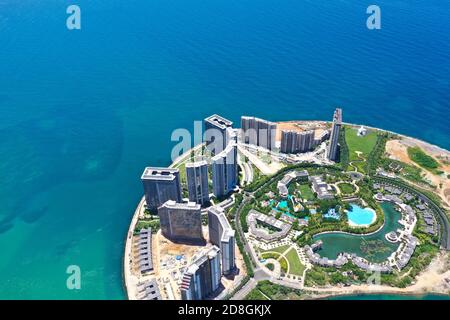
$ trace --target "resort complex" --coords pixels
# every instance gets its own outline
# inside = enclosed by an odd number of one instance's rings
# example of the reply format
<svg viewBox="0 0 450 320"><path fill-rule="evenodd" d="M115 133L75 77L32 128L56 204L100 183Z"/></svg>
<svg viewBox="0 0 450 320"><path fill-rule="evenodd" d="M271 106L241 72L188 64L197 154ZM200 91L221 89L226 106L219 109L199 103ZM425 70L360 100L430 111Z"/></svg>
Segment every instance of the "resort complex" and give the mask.
<svg viewBox="0 0 450 320"><path fill-rule="evenodd" d="M124 264L126 288L130 299L267 299L276 290L291 290L291 297L302 299L357 292L415 292L420 289L447 294L450 289L450 270L433 267L447 262L450 246L449 210L450 206L450 153L417 140L379 129L343 123L343 110L337 107L330 121L300 121L274 122L251 116L241 116L241 128L233 128L233 122L216 114L204 119L204 141L181 155L167 168L147 167L142 175L144 195L134 215L127 241ZM432 280L422 280L427 273L433 273ZM272 292L265 290L270 285Z"/></svg>

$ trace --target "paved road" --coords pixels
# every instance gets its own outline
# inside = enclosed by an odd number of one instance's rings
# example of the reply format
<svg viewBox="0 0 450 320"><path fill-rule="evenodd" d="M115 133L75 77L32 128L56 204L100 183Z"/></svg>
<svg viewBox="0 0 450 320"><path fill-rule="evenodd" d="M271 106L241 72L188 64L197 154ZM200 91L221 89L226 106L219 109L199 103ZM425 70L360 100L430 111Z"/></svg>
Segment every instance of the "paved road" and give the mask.
<svg viewBox="0 0 450 320"><path fill-rule="evenodd" d="M254 177L253 176L253 169L251 165L247 162L244 162L243 165L245 172L246 179L246 183L249 184L253 181Z"/></svg>
<svg viewBox="0 0 450 320"><path fill-rule="evenodd" d="M256 287L257 283L257 281L253 278L252 278L230 299L233 300L244 300L247 295Z"/></svg>

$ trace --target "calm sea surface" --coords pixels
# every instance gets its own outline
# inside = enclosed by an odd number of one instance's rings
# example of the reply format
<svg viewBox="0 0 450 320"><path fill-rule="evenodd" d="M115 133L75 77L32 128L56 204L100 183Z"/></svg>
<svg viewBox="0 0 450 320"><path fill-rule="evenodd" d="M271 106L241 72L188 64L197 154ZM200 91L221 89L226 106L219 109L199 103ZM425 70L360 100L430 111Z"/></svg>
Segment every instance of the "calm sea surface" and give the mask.
<svg viewBox="0 0 450 320"><path fill-rule="evenodd" d="M69 2L61 0L1 0L0 8L0 298L47 299L124 299L121 267L124 241L130 219L142 194L139 177L145 165L170 165L171 135L174 128L193 129L193 121L202 119L212 113L218 113L237 122L242 114L255 115L273 120L306 119L329 120L336 105L344 108L344 121L380 127L417 137L450 150L450 2L440 0L378 0L382 13L382 30L370 31L365 27L367 2L354 0L327 1L323 0L197 0L75 1L81 7L82 31L69 31L66 27L66 9ZM82 289L71 291L66 288L66 268L70 265L79 265L82 273Z"/></svg>

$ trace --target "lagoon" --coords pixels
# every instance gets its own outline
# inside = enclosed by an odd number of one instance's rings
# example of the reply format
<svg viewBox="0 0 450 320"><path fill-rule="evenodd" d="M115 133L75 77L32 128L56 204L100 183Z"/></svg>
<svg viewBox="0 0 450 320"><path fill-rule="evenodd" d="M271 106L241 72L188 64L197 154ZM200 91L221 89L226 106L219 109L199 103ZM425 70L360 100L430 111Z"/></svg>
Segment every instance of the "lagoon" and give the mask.
<svg viewBox="0 0 450 320"><path fill-rule="evenodd" d="M369 235L353 235L334 232L315 236L313 240L322 240L323 244L322 249L318 253L322 256L332 259L334 259L342 252L354 253L372 262L379 262L383 261L393 252L398 248L398 244L389 243L385 238L385 234L403 227L398 222L401 217L400 213L396 211L392 204L386 202L381 204L381 206L385 215L385 223L379 231Z"/></svg>

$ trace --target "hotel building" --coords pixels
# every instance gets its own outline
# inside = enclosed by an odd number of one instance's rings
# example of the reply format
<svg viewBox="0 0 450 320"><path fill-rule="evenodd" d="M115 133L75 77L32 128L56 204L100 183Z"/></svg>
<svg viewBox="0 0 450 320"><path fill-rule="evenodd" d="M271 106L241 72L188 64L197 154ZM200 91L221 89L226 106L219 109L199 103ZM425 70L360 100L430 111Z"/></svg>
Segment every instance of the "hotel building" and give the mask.
<svg viewBox="0 0 450 320"><path fill-rule="evenodd" d="M199 204L204 205L209 202L208 177L208 166L207 161L204 160L196 162L190 162L186 163L186 174L188 191L189 197L189 201L195 202Z"/></svg>
<svg viewBox="0 0 450 320"><path fill-rule="evenodd" d="M193 260L192 264L188 266L183 276L181 286L180 288L182 300L200 300L204 299L219 288L221 281L220 254L220 250L216 245L199 253Z"/></svg>
<svg viewBox="0 0 450 320"><path fill-rule="evenodd" d="M174 168L146 167L141 177L143 184L146 203L148 209L154 211L165 202L169 200L173 200L180 203L182 199L182 194L180 185L179 170Z"/></svg>
<svg viewBox="0 0 450 320"><path fill-rule="evenodd" d="M214 155L218 154L226 148L231 131L227 128L231 128L233 123L229 120L222 117L216 114L204 119L205 133L205 138L206 146L210 152Z"/></svg>
<svg viewBox="0 0 450 320"><path fill-rule="evenodd" d="M242 133L241 140L243 143L250 144L262 147L269 150L273 149L275 145L276 127L277 127L276 123L265 120L259 118L246 116L241 116L241 127Z"/></svg>
<svg viewBox="0 0 450 320"><path fill-rule="evenodd" d="M302 153L310 151L315 147L316 142L314 138L315 134L313 130L301 132L289 130L281 130L281 145L280 150L282 153L286 153L290 154L295 153Z"/></svg>
<svg viewBox="0 0 450 320"><path fill-rule="evenodd" d="M230 274L235 268L235 232L232 228L228 220L225 215L223 207L216 206L214 207L210 207L208 211L208 220L209 236L211 243L219 247L221 252L221 262L222 270L224 275Z"/></svg>
<svg viewBox="0 0 450 320"><path fill-rule="evenodd" d="M169 200L158 208L158 214L160 218L160 225L162 233L165 237L175 241L184 240L203 240L201 216L201 206L195 202L181 203L176 203L175 201Z"/></svg>
<svg viewBox="0 0 450 320"><path fill-rule="evenodd" d="M227 145L227 147L221 153L211 158L212 172L212 176L213 192L216 197L220 197L225 195L232 191L235 187L237 183L237 147L236 143L232 142Z"/></svg>
<svg viewBox="0 0 450 320"><path fill-rule="evenodd" d="M330 138L330 140L327 152L327 158L332 161L338 161L339 157L339 137L342 125L342 109L338 108L334 112L332 128Z"/></svg>

